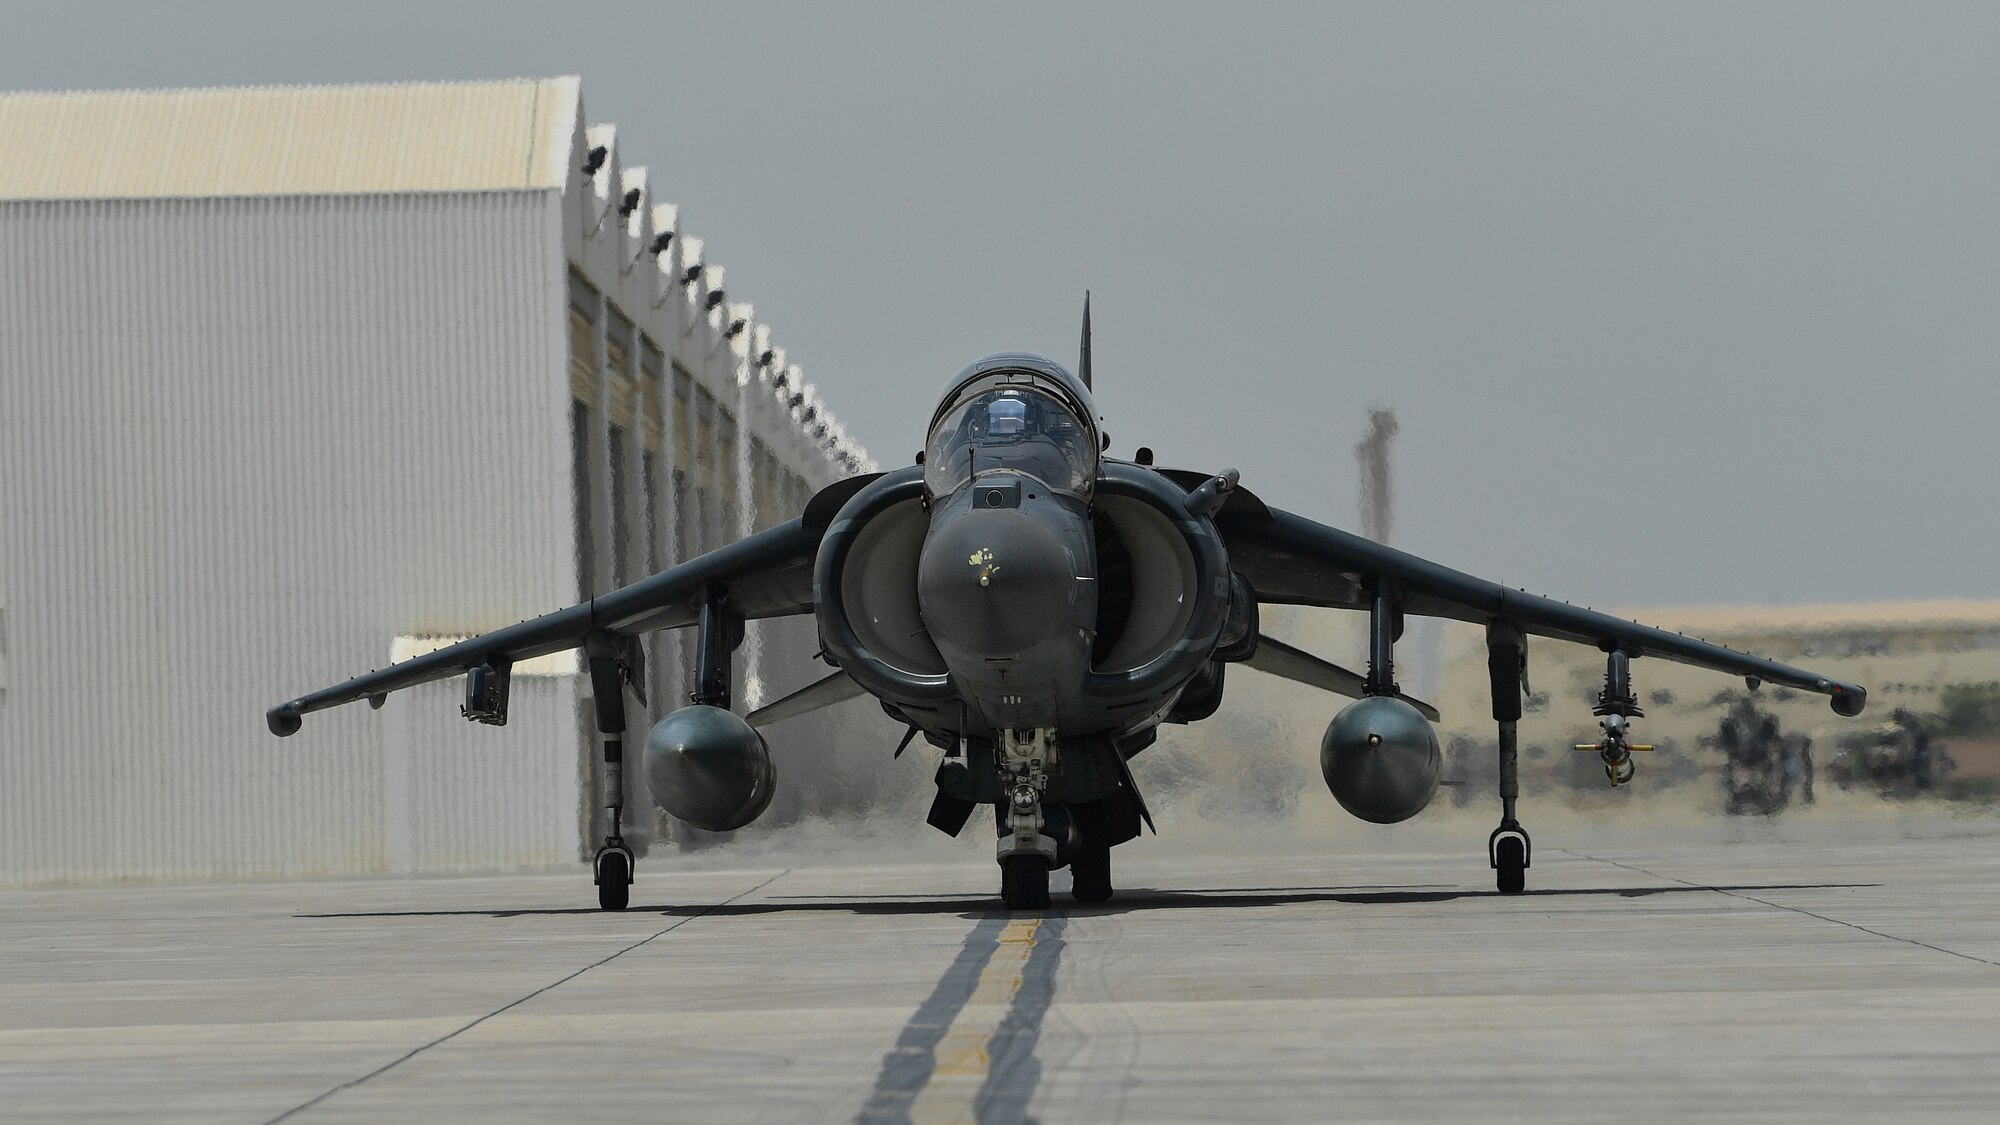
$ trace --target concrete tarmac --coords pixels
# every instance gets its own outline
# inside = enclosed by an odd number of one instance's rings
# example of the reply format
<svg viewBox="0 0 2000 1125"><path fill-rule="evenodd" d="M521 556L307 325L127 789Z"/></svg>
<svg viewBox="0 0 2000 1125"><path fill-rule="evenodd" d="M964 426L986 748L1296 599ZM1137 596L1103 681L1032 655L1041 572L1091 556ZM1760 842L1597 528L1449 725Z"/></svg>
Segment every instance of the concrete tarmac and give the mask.
<svg viewBox="0 0 2000 1125"><path fill-rule="evenodd" d="M953 854L943 866L831 867L675 871L672 856L645 863L628 913L597 912L586 875L0 892L0 1119L20 1120L1116 1121L1864 1119L1993 1121L2000 1103L2000 837L1943 840L1572 848L1538 842L1527 895L1498 897L1481 859L1463 853L1220 859L1149 856L1122 865L1113 903L1013 917L996 910L994 868Z"/></svg>

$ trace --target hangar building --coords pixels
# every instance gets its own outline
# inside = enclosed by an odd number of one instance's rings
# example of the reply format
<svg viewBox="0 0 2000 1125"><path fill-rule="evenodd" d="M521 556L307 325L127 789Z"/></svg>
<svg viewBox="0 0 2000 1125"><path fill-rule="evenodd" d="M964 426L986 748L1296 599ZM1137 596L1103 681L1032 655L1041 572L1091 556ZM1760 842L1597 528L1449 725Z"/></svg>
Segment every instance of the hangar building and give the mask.
<svg viewBox="0 0 2000 1125"><path fill-rule="evenodd" d="M400 693L382 711L343 707L280 743L261 717L269 705L417 651L573 603L795 514L814 489L872 465L714 265L605 126L586 126L577 78L452 84L6 94L0 101L0 598L0 883L502 869L572 862L596 842L587 680L565 659L516 669L511 725L498 729L461 722L455 682ZM756 623L738 658L739 704L807 680L810 622ZM653 713L686 694L687 641L654 637L646 680ZM643 846L656 822L635 770L626 835Z"/></svg>

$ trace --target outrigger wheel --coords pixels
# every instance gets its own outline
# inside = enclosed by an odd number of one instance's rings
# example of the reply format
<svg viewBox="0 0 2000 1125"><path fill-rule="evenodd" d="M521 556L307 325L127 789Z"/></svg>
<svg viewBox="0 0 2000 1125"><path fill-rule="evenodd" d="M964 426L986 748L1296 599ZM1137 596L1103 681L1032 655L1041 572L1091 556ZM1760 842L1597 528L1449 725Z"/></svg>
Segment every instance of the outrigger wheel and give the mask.
<svg viewBox="0 0 2000 1125"><path fill-rule="evenodd" d="M631 855L621 848L606 847L599 852L594 865L600 908L607 911L622 911L628 907L632 880Z"/></svg>
<svg viewBox="0 0 2000 1125"><path fill-rule="evenodd" d="M1496 872L1496 888L1500 894L1520 894L1525 888L1525 870L1527 866L1527 846L1525 834L1516 829L1511 832L1504 829L1496 831L1493 843L1493 865Z"/></svg>

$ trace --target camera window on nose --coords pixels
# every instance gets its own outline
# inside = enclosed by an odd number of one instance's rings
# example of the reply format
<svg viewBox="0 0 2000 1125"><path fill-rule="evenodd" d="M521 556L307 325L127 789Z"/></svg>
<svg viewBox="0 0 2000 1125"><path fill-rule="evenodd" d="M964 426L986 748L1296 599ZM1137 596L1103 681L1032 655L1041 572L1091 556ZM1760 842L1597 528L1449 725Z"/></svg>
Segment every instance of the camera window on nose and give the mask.
<svg viewBox="0 0 2000 1125"><path fill-rule="evenodd" d="M1021 487L1018 479L1003 482L978 484L975 489L975 507L985 509L997 509L1018 508L1020 504Z"/></svg>

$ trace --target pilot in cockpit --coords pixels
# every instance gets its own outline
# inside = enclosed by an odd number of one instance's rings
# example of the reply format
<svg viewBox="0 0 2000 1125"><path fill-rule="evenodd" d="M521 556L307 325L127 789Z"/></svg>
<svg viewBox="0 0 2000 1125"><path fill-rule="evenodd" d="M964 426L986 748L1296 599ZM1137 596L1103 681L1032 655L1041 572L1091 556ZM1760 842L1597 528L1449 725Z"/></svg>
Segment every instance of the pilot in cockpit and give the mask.
<svg viewBox="0 0 2000 1125"><path fill-rule="evenodd" d="M1017 437L1025 434L1027 427L1027 405L1021 398L1011 396L995 398L988 407L988 434L998 437Z"/></svg>
<svg viewBox="0 0 2000 1125"><path fill-rule="evenodd" d="M947 496L977 473L1000 471L1022 473L1042 481L1054 490L1088 497L1096 472L1096 449L1076 414L1047 390L1032 386L969 387L937 416L927 448L926 483L933 496Z"/></svg>

